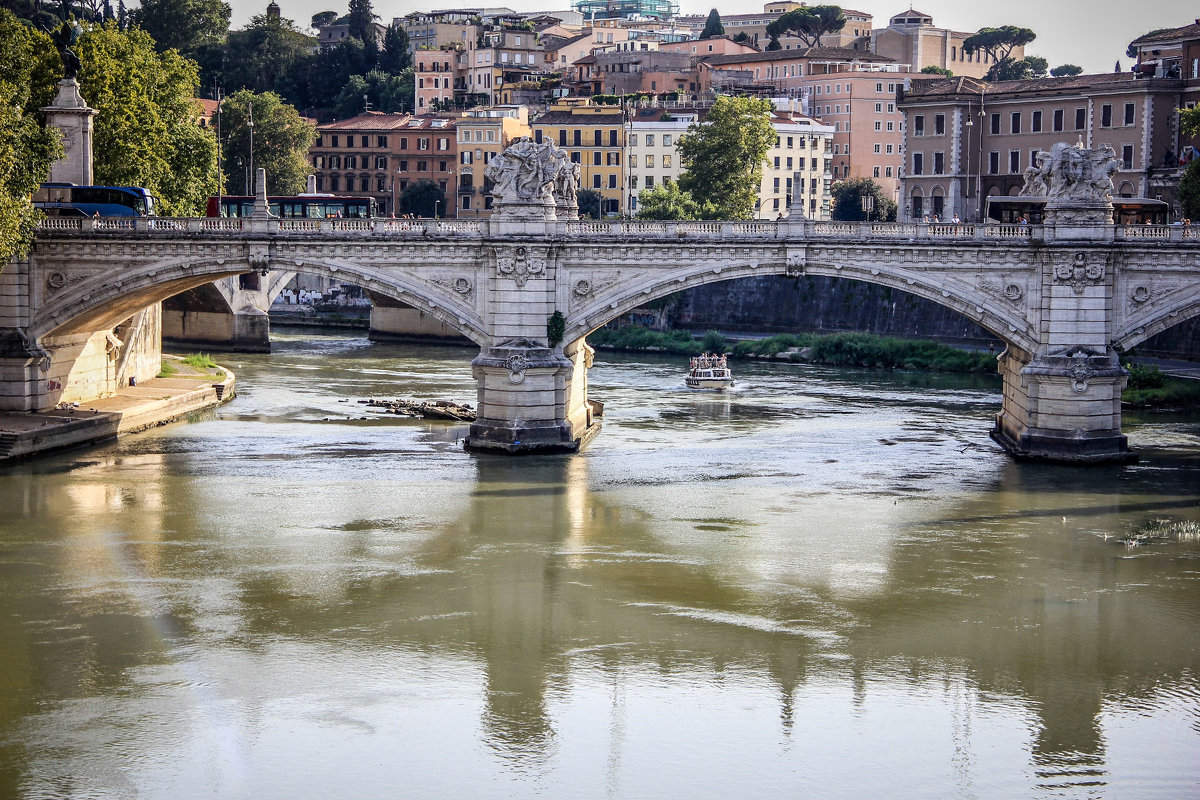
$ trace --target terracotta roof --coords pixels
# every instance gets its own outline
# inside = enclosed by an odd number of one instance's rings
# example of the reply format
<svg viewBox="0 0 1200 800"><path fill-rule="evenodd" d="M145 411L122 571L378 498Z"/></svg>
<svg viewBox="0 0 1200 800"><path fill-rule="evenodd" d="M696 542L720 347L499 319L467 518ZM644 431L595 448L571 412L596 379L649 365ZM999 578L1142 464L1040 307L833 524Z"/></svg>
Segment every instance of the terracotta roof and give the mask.
<svg viewBox="0 0 1200 800"><path fill-rule="evenodd" d="M776 61L805 58L809 59L892 63L894 59L862 51L845 48L821 47L811 47L804 49L781 50L750 53L701 57L699 60L714 66L767 61Z"/></svg>
<svg viewBox="0 0 1200 800"><path fill-rule="evenodd" d="M1128 88L1139 82L1148 83L1147 79L1140 79L1131 72L1116 73L1102 73L1061 77L1051 77L1012 81L986 82L966 77L946 78L916 82L906 92L907 99L963 94L978 95L983 88L988 95L1056 92L1090 89L1106 85L1119 85L1114 88Z"/></svg>
<svg viewBox="0 0 1200 800"><path fill-rule="evenodd" d="M327 123L318 126L321 131L334 131L349 130L353 131L366 130L392 130L404 127L411 117L407 114L398 113L368 112L357 116Z"/></svg>
<svg viewBox="0 0 1200 800"><path fill-rule="evenodd" d="M1182 27L1164 31L1160 33L1146 34L1138 38L1133 40L1132 44L1146 44L1163 41L1163 42L1183 39L1200 38L1200 19L1197 19L1194 24L1187 25Z"/></svg>
<svg viewBox="0 0 1200 800"><path fill-rule="evenodd" d="M623 125L624 118L618 109L612 113L573 114L568 111L551 111L539 117L530 124L535 125L577 125L581 127L594 124L605 125Z"/></svg>

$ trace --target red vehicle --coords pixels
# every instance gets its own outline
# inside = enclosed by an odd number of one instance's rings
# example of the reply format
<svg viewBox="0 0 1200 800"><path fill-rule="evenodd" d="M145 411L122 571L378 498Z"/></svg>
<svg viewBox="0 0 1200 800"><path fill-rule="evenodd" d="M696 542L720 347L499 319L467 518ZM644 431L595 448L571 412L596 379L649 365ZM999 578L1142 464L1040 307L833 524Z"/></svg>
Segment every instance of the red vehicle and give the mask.
<svg viewBox="0 0 1200 800"><path fill-rule="evenodd" d="M304 194L293 196L274 196L266 198L272 216L289 219L369 218L377 216L376 200L370 197L350 197L325 194ZM211 196L207 202L206 217L247 217L252 215L255 197L251 196Z"/></svg>

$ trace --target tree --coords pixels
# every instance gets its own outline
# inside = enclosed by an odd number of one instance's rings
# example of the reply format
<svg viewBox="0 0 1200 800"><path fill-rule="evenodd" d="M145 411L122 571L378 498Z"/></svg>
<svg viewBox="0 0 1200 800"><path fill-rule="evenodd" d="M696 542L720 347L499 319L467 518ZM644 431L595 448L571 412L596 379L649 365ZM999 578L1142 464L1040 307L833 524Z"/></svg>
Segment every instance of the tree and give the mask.
<svg viewBox="0 0 1200 800"><path fill-rule="evenodd" d="M438 185L428 180L423 180L406 186L399 199L399 209L402 213L431 218L444 215L447 209L445 195Z"/></svg>
<svg viewBox="0 0 1200 800"><path fill-rule="evenodd" d="M733 38L733 42L747 44L750 42L750 37L745 31L741 31L736 34Z"/></svg>
<svg viewBox="0 0 1200 800"><path fill-rule="evenodd" d="M782 50L782 46L777 37L772 37L765 48L767 52Z"/></svg>
<svg viewBox="0 0 1200 800"><path fill-rule="evenodd" d="M1191 137L1200 137L1200 106L1189 109L1180 109L1180 130L1183 135Z"/></svg>
<svg viewBox="0 0 1200 800"><path fill-rule="evenodd" d="M332 23L338 18L338 13L334 11L323 11L315 14L311 17L311 26L315 29L323 27Z"/></svg>
<svg viewBox="0 0 1200 800"><path fill-rule="evenodd" d="M713 8L710 12L707 19L706 24L699 38L702 40L722 36L726 33L722 23L720 15L717 9Z"/></svg>
<svg viewBox="0 0 1200 800"><path fill-rule="evenodd" d="M281 79L290 72L294 64L306 61L317 44L316 39L304 33L291 20L267 15L254 16L245 28L230 33L224 50L225 62L222 72L222 83L227 90L234 91L243 88L258 92L275 90Z"/></svg>
<svg viewBox="0 0 1200 800"><path fill-rule="evenodd" d="M773 40L790 33L796 36L812 47L820 47L823 35L840 31L845 27L847 21L841 8L835 5L822 5L810 7L802 7L783 14L767 26L766 32Z"/></svg>
<svg viewBox="0 0 1200 800"><path fill-rule="evenodd" d="M581 217L587 217L593 219L600 219L602 216L602 202L603 198L601 193L593 189L580 189L577 194L577 200L579 208L579 213Z"/></svg>
<svg viewBox="0 0 1200 800"><path fill-rule="evenodd" d="M156 52L154 40L142 29L119 30L115 22L87 29L77 42L77 52L82 64L79 76L81 94L98 113L93 131L94 177L96 184L146 187L159 198L162 214L202 214L207 196L217 187L216 142L212 131L196 124L201 110L195 98L198 87L197 65L174 51Z"/></svg>
<svg viewBox="0 0 1200 800"><path fill-rule="evenodd" d="M1049 74L1054 77L1067 77L1082 74L1083 68L1073 64L1063 64L1050 70Z"/></svg>
<svg viewBox="0 0 1200 800"><path fill-rule="evenodd" d="M1013 51L1030 43L1036 39L1036 35L1031 29L1012 26L1005 26L998 28L982 28L975 34L964 40L962 47L964 53L970 55L982 52L994 62L986 76L986 80L1008 80L1019 79L1032 73L1032 65L1019 66L1017 60L1012 58Z"/></svg>
<svg viewBox="0 0 1200 800"><path fill-rule="evenodd" d="M364 75L352 75L335 100L334 111L339 118L354 116L364 112L364 99L371 104L371 110L390 112L412 111L414 92L414 73L411 67L398 76L390 75L378 70L373 70Z"/></svg>
<svg viewBox="0 0 1200 800"><path fill-rule="evenodd" d="M702 216L711 219L749 219L753 217L767 152L777 137L770 118L772 107L768 101L749 97L717 97L704 123L691 125L677 144L685 170L679 180L679 188L688 193L700 205Z"/></svg>
<svg viewBox="0 0 1200 800"><path fill-rule="evenodd" d="M239 191L244 187L251 189L253 175L248 172L251 165L249 120L252 107L253 121L253 167L266 169L267 193L271 195L289 195L303 192L310 169L307 154L316 137L316 127L300 117L296 110L273 92L258 93L242 90L229 96L222 104L222 121L227 140L224 151L225 173L231 193Z"/></svg>
<svg viewBox="0 0 1200 800"><path fill-rule="evenodd" d="M188 56L194 56L204 44L220 44L228 31L231 12L231 5L221 0L142 0L141 7L128 13L132 23L146 31L153 39L158 51L163 52L169 49L175 49Z"/></svg>
<svg viewBox="0 0 1200 800"><path fill-rule="evenodd" d="M1188 166L1179 182L1178 193L1183 217L1200 222L1200 160L1194 160Z"/></svg>
<svg viewBox="0 0 1200 800"><path fill-rule="evenodd" d="M945 77L953 77L954 74L951 70L933 65L924 67L921 71L922 74L932 74L941 75Z"/></svg>
<svg viewBox="0 0 1200 800"><path fill-rule="evenodd" d="M37 109L49 103L55 78L61 68L50 37L23 24L10 12L0 9L0 270L10 259L24 255L32 241L37 217L29 199L39 184L46 180L52 161L61 154L61 145L56 135L40 124Z"/></svg>
<svg viewBox="0 0 1200 800"><path fill-rule="evenodd" d="M668 181L660 186L640 192L638 196L638 218L654 220L700 220L700 207L690 195L680 189L677 183Z"/></svg>
<svg viewBox="0 0 1200 800"><path fill-rule="evenodd" d="M834 183L831 189L833 200L832 219L838 221L863 221L869 218L873 221L895 221L897 213L897 204L885 195L883 189L870 178L852 178ZM869 214L863 209L863 199L866 195L874 198L873 208Z"/></svg>
<svg viewBox="0 0 1200 800"><path fill-rule="evenodd" d="M1027 56L1024 60L1028 66L1033 78L1044 78L1048 76L1049 64L1047 59L1037 56Z"/></svg>
<svg viewBox="0 0 1200 800"><path fill-rule="evenodd" d="M385 33L383 41L383 50L377 61L377 68L388 74L398 75L404 70L412 67L412 61L409 39L406 32L400 24L391 24Z"/></svg>
<svg viewBox="0 0 1200 800"><path fill-rule="evenodd" d="M374 25L376 17L373 12L370 0L349 0L348 29L348 35L365 43L376 44Z"/></svg>

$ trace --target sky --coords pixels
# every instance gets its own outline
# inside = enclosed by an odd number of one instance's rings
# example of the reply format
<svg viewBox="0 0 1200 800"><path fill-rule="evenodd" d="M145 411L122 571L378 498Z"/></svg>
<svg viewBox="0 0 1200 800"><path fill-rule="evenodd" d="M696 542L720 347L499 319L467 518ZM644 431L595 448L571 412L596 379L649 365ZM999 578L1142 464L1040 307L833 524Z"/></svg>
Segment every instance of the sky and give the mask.
<svg viewBox="0 0 1200 800"><path fill-rule="evenodd" d="M936 26L971 32L985 26L996 27L1010 24L1033 29L1039 38L1027 48L1027 53L1047 58L1052 67L1064 63L1078 64L1088 72L1110 72L1119 58L1125 70L1131 64L1124 51L1131 40L1155 28L1181 27L1200 17L1200 3L1190 0L1006 0L1002 2L980 2L976 0L914 0L916 9L933 17ZM373 9L384 24L414 11L462 7L503 6L520 11L540 11L569 8L571 0L493 0L487 3L458 0L373 0ZM305 28L314 13L324 10L346 11L346 0L278 0L283 14ZM908 0L854 0L841 5L874 15L876 28L884 26L890 17L907 9ZM232 27L241 27L254 15L263 13L269 0L229 0L233 9ZM714 5L722 14L762 10L762 0L739 3L720 0ZM706 14L713 5L713 0L680 0L683 14Z"/></svg>

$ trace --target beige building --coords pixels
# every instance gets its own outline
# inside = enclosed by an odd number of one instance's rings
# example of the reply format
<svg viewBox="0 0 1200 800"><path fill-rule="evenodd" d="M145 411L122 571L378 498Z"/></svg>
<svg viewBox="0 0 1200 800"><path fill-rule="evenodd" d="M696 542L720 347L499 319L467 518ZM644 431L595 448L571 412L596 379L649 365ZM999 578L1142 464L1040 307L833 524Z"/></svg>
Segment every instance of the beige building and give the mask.
<svg viewBox="0 0 1200 800"><path fill-rule="evenodd" d="M831 176L832 129L803 114L783 111L775 113L771 119L778 136L764 166L756 212L756 218L773 220L788 213L790 198L795 189L808 217L828 220ZM677 143L691 125L704 120L706 109L682 109L640 108L631 113L627 126L629 195L625 206L636 215L640 192L678 181L683 169ZM797 177L801 183L797 186L793 184Z"/></svg>
<svg viewBox="0 0 1200 800"><path fill-rule="evenodd" d="M492 199L487 192L489 186L484 176L486 165L516 139L531 136L527 109L523 106L500 106L470 110L462 114L457 125L458 141L457 200L455 217L468 220L491 215Z"/></svg>
<svg viewBox="0 0 1200 800"><path fill-rule="evenodd" d="M894 16L889 21L888 27L874 30L871 34L871 51L895 61L909 64L915 73L930 66L951 70L955 75L982 78L996 62L981 51L970 55L963 52L963 42L974 34L935 27L932 16L910 9ZM1024 47L1016 47L1012 54L1013 59L1024 59Z"/></svg>

